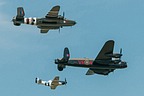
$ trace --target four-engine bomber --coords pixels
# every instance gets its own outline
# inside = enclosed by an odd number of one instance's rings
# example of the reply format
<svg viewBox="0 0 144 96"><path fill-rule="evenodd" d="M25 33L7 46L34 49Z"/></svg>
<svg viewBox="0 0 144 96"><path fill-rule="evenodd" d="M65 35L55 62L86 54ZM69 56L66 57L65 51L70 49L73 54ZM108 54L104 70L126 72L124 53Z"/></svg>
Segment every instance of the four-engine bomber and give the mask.
<svg viewBox="0 0 144 96"><path fill-rule="evenodd" d="M116 69L122 69L127 67L127 63L126 62L121 60L122 53L122 49L121 48L120 53L113 53L114 45L114 41L112 40L110 40L106 42L96 58L95 59L83 58L77 58L69 59L70 57L69 49L66 47L64 50L64 55L62 59L55 59L55 64L57 64L57 67L59 71L62 71L66 66L70 66L79 67L89 68L89 69L86 74L87 75L93 75L95 73L103 75L107 75L111 72L112 72Z"/></svg>

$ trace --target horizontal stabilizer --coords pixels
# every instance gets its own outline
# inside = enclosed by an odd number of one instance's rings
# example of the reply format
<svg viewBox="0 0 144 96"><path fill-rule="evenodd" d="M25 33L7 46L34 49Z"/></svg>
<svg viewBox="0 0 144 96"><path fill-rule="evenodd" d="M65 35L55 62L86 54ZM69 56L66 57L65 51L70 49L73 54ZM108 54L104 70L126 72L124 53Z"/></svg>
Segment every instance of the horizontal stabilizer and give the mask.
<svg viewBox="0 0 144 96"><path fill-rule="evenodd" d="M94 73L95 72L89 69L86 74L87 75L93 75Z"/></svg>

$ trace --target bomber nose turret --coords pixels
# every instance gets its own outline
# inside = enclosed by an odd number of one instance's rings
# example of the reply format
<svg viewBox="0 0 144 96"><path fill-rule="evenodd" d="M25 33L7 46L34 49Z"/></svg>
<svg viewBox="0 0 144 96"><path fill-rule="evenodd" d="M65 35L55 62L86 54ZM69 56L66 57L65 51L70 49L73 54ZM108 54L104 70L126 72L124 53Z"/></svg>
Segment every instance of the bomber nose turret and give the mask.
<svg viewBox="0 0 144 96"><path fill-rule="evenodd" d="M73 25L77 24L76 23L76 21L73 21Z"/></svg>
<svg viewBox="0 0 144 96"><path fill-rule="evenodd" d="M76 21L71 21L73 20L69 21L69 22L72 26L76 24Z"/></svg>
<svg viewBox="0 0 144 96"><path fill-rule="evenodd" d="M76 24L76 21L70 20L64 20L65 27L66 26L72 26Z"/></svg>

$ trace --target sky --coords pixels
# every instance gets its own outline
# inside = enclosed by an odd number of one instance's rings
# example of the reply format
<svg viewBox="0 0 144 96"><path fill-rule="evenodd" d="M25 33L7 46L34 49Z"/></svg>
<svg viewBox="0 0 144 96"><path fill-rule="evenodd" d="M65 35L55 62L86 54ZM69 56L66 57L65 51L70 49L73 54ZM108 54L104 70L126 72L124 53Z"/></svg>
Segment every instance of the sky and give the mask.
<svg viewBox="0 0 144 96"><path fill-rule="evenodd" d="M0 67L0 96L90 96L88 95L95 96L137 96L135 95L144 96L144 75L143 77L144 69L143 65L144 57L144 44L143 46L144 36L144 1L142 0L75 0L42 0L44 1L36 0L0 0ZM128 63L128 68L116 70L112 73L107 76L97 75L97 74L90 76L85 75L88 69L86 68L66 67L62 72L58 72L56 64L54 64L54 59L63 57L63 48L68 47L71 54L71 58L80 58L84 57L91 58L95 58L104 44L107 40L115 40L115 45L114 52L119 52L120 48L124 49L122 59ZM76 26L61 28L60 34L58 30L51 30L46 34L41 34L39 29L35 26L27 25L22 25L18 27L13 25L11 21L14 16L16 16L16 8L20 6L24 7L26 17L44 17L51 8L56 5L60 5L61 7L59 14L65 13L65 17L69 19L75 20L77 22ZM40 85L35 84L34 79L38 77L44 80L49 80L54 78L56 76L60 76L60 80L64 80L66 78L68 82L66 86L59 86L56 90L52 90L48 87Z"/></svg>

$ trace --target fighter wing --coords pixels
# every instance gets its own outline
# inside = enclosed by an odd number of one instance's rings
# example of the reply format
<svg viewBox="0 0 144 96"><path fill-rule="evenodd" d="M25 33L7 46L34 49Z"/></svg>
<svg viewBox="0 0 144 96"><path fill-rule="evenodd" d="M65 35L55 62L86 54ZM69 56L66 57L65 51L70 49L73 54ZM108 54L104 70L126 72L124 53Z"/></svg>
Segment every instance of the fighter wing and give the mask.
<svg viewBox="0 0 144 96"><path fill-rule="evenodd" d="M56 89L57 86L53 85L49 87L52 89Z"/></svg>
<svg viewBox="0 0 144 96"><path fill-rule="evenodd" d="M52 81L51 85L51 89L54 89L58 86L59 82L59 76L56 76Z"/></svg>
<svg viewBox="0 0 144 96"><path fill-rule="evenodd" d="M57 76L52 80L52 84L56 84L57 85L59 81L59 76Z"/></svg>
<svg viewBox="0 0 144 96"><path fill-rule="evenodd" d="M95 61L98 60L111 60L112 58L105 55L108 54L113 54L114 45L114 41L112 40L110 40L106 42L101 50L95 60Z"/></svg>
<svg viewBox="0 0 144 96"><path fill-rule="evenodd" d="M94 71L89 69L88 70L86 74L87 75L93 75L94 73Z"/></svg>
<svg viewBox="0 0 144 96"><path fill-rule="evenodd" d="M58 17L59 9L60 11L60 6L58 5L56 6L55 6L49 11L51 12L47 12L49 13L45 16L47 18L51 18Z"/></svg>

